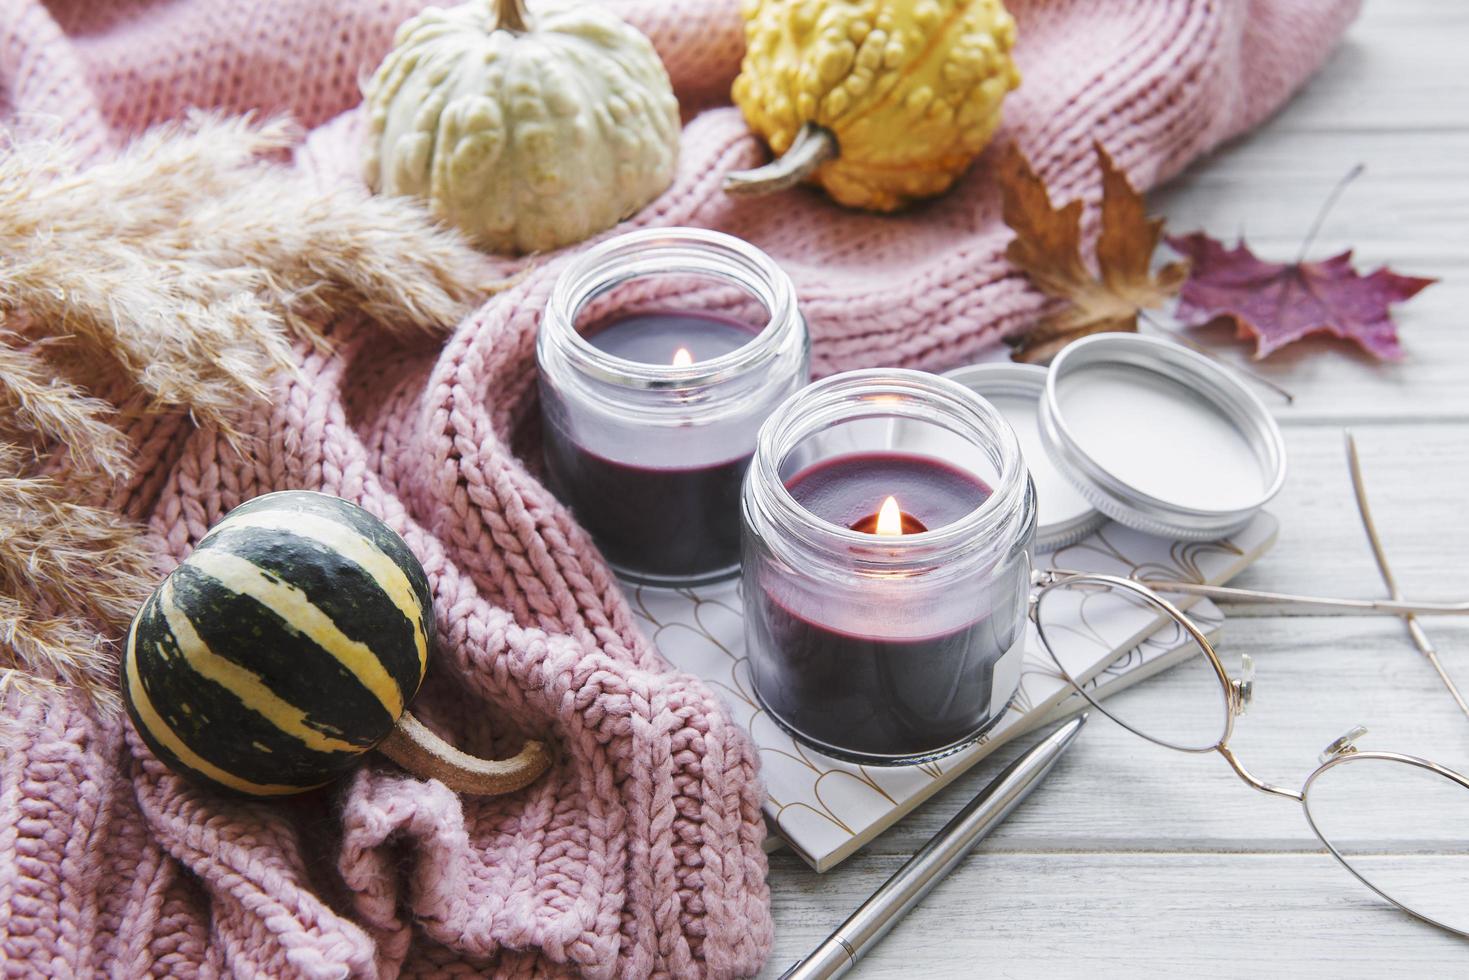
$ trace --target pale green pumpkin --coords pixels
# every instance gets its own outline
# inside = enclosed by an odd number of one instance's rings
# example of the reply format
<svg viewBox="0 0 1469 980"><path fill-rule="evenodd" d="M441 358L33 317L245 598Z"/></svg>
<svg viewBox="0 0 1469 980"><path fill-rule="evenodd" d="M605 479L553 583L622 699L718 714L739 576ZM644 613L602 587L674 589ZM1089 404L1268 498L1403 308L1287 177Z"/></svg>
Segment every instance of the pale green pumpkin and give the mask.
<svg viewBox="0 0 1469 980"><path fill-rule="evenodd" d="M678 107L666 71L646 36L597 5L573 0L538 0L527 11L518 0L474 0L449 9L429 8L400 27L393 48L364 90L369 129L364 176L375 191L423 198L434 213L492 251L538 252L580 241L633 214L668 187L675 173L680 125Z"/></svg>

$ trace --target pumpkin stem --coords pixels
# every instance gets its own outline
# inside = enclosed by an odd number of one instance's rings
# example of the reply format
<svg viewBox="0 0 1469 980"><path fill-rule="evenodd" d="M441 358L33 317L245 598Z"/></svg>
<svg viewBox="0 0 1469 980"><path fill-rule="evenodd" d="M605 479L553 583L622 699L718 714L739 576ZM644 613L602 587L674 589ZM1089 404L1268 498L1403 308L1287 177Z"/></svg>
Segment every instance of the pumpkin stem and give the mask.
<svg viewBox="0 0 1469 980"><path fill-rule="evenodd" d="M523 33L527 31L526 11L523 0L496 0L495 8L496 12L496 29L502 29L515 33Z"/></svg>
<svg viewBox="0 0 1469 980"><path fill-rule="evenodd" d="M805 123L786 152L766 165L749 170L733 172L727 174L723 186L727 193L745 195L759 195L788 189L807 179L824 163L839 156L837 140L831 131L814 123Z"/></svg>
<svg viewBox="0 0 1469 980"><path fill-rule="evenodd" d="M478 796L498 795L517 791L535 781L550 765L550 756L545 746L539 741L527 741L517 755L507 759L489 760L469 755L449 744L426 727L410 712L404 712L387 738L377 746L378 750L416 777L439 780L456 793Z"/></svg>

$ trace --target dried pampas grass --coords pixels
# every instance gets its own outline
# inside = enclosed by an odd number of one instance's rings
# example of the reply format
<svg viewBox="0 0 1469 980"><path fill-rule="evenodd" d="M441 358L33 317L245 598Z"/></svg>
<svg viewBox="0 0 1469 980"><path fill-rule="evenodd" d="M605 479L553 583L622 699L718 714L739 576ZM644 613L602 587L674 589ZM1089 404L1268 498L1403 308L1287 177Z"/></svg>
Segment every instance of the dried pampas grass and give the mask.
<svg viewBox="0 0 1469 980"><path fill-rule="evenodd" d="M0 640L0 670L19 673L33 683L70 685L80 688L106 709L115 707L116 642L151 588L156 577L152 560L143 547L133 526L109 510L68 502L65 487L48 477L0 477ZM0 466L16 467L15 452L0 450Z"/></svg>
<svg viewBox="0 0 1469 980"><path fill-rule="evenodd" d="M81 169L64 143L43 141L0 148L0 694L19 683L78 685L104 704L114 703L115 646L130 616L157 580L133 527L116 514L78 502L95 498L94 481L127 479L130 449L115 407L95 394L116 391L119 377L143 393L151 410L185 412L238 443L240 414L269 394L280 372L293 370L292 337L327 348L315 324L328 313L357 309L392 331L437 330L457 322L485 292L483 260L454 233L434 225L425 213L407 200L375 197L359 186L321 187L272 159L294 138L288 124L202 116L151 131L114 159ZM68 466L48 462L64 453Z"/></svg>
<svg viewBox="0 0 1469 980"><path fill-rule="evenodd" d="M88 476L101 475L120 479L129 470L124 435L110 423L112 408L107 402L87 396L80 388L55 376L54 368L16 334L0 334L0 421L11 438L24 439L35 461L55 446L70 455L74 470Z"/></svg>
<svg viewBox="0 0 1469 980"><path fill-rule="evenodd" d="M481 294L481 259L454 234L432 224L425 213L404 199L375 197L359 186L321 187L264 157L290 144L288 125L202 117L151 131L116 159L77 171L63 143L19 145L0 161L0 314L21 311L31 333L63 339L99 371L118 366L162 409L184 409L235 438L232 420L244 406L268 393L275 373L290 366L289 332L321 344L311 315L334 309L360 309L391 330L427 330L453 324Z"/></svg>

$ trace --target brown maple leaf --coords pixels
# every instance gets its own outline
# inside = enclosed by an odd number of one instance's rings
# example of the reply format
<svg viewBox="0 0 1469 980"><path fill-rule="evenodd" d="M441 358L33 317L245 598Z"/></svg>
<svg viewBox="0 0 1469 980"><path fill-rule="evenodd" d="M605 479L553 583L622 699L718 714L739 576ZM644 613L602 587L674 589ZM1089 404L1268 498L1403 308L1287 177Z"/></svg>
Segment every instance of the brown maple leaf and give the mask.
<svg viewBox="0 0 1469 980"><path fill-rule="evenodd" d="M1162 235L1163 219L1148 219L1142 199L1099 142L1094 146L1102 173L1101 231L1095 248L1096 274L1081 257L1081 200L1074 200L1059 209L1053 206L1044 184L1019 149L1011 145L998 166L1005 222L1017 234L1007 247L1007 257L1046 295L1064 301L1064 307L1039 321L1014 342L1013 360L1044 364L1070 341L1094 333L1114 331L1136 332L1139 310L1161 306L1176 294L1187 275L1187 262L1172 263L1152 272L1151 259Z"/></svg>

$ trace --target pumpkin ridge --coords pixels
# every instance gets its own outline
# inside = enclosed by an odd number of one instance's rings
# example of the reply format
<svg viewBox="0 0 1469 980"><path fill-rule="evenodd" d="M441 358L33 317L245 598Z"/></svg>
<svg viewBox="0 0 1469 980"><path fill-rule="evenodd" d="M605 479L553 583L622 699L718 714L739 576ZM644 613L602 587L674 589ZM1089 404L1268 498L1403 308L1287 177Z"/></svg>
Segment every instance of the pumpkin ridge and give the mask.
<svg viewBox="0 0 1469 980"><path fill-rule="evenodd" d="M265 510L279 513L284 510L317 515L348 527L366 538L395 563L407 578L425 608L432 608L432 596L419 559L400 536L364 509L341 498L314 491L278 491L251 499L231 510L226 518L234 518ZM205 536L205 540L228 527L223 520Z"/></svg>
<svg viewBox="0 0 1469 980"><path fill-rule="evenodd" d="M216 542L226 529L251 528L284 531L315 541L350 560L365 571L388 598L418 627L415 631L415 642L422 671L427 669L428 649L428 634L418 593L405 570L368 537L349 525L330 519L314 522L308 525L283 513L269 510L239 514L231 513L195 550L201 552L212 537Z"/></svg>
<svg viewBox="0 0 1469 980"><path fill-rule="evenodd" d="M398 717L330 650L322 647L294 627L290 620L255 598L235 591L186 562L164 584L165 597L172 593L195 635L183 648L188 655L196 642L214 655L251 670L282 699L303 708L312 727L360 744L371 744L385 736Z"/></svg>
<svg viewBox="0 0 1469 980"><path fill-rule="evenodd" d="M904 83L915 74L924 64L926 60L938 50L942 40L958 20L969 12L976 0L964 0L953 8L940 27L928 33L922 50L899 71L897 80L890 89L873 101L870 105L854 116L872 115L887 107L897 93L904 90Z"/></svg>
<svg viewBox="0 0 1469 980"><path fill-rule="evenodd" d="M207 573L212 562L219 568L217 578L233 589L236 578L224 565L234 558L239 575L248 575L252 571L300 592L306 603L320 611L345 638L368 648L397 685L400 702L406 704L417 692L422 676L417 650L422 625L417 616L410 620L378 587L377 582L359 564L312 539L282 530L251 528L226 528L211 547L196 550L185 563ZM281 612L282 607L261 595L256 596Z"/></svg>
<svg viewBox="0 0 1469 980"><path fill-rule="evenodd" d="M258 672L213 651L182 610L173 601L173 583L170 579L155 600L148 635L156 637L160 657L166 657L165 645L172 647L172 654L204 680L217 686L280 729L318 752L357 752L373 743L370 739L352 738L338 726L316 718L272 687ZM147 654L147 643L141 653Z"/></svg>
<svg viewBox="0 0 1469 980"><path fill-rule="evenodd" d="M204 551L190 557L185 564L213 582L218 588L253 600L276 615L305 642L326 652L362 685L389 715L396 717L404 709L405 699L398 681L388 670L377 650L362 641L350 637L299 588L274 576L247 559L225 551Z"/></svg>
<svg viewBox="0 0 1469 980"><path fill-rule="evenodd" d="M296 736L277 727L252 704L244 703L235 692L176 668L182 659L176 642L156 625L144 622L144 639L136 646L135 661L142 688L166 732L155 726L151 733L156 740L172 738L212 766L255 785L308 786L320 782L323 773L338 773L348 770L369 746L349 746L343 751L318 751L305 746Z"/></svg>
<svg viewBox="0 0 1469 980"><path fill-rule="evenodd" d="M151 655L146 639L137 656L137 662L151 688L152 668L165 666L151 662L154 657L161 661L180 660L204 680L211 683L266 719L271 725L296 738L309 748L322 752L360 752L363 746L347 740L335 726L312 723L307 713L272 690L258 674L209 650L197 636L181 612L171 616L159 597L154 597L140 618L147 623L153 649ZM196 712L199 707L183 701L179 706L186 714ZM182 647L190 646L190 655L184 656ZM170 727L177 731L180 726L171 723Z"/></svg>
<svg viewBox="0 0 1469 980"><path fill-rule="evenodd" d="M551 250L588 238L636 212L668 188L676 172L680 132L678 104L656 50L645 36L603 6L542 0L527 10L526 31L500 30L497 10L489 0L473 1L445 9L430 7L404 23L394 38L393 47L363 86L364 107L371 124L364 148L364 172L375 191L423 198L432 213L486 249L524 254ZM493 110L480 111L470 104L477 99ZM468 107L456 117L455 105Z"/></svg>
<svg viewBox="0 0 1469 980"><path fill-rule="evenodd" d="M196 753L168 724L157 711L142 680L137 657L136 633L141 616L134 620L126 654L127 711L133 720L135 729L154 753L172 769L227 789L258 796L272 796L298 793L312 786L295 786L276 783L259 783L234 775Z"/></svg>

